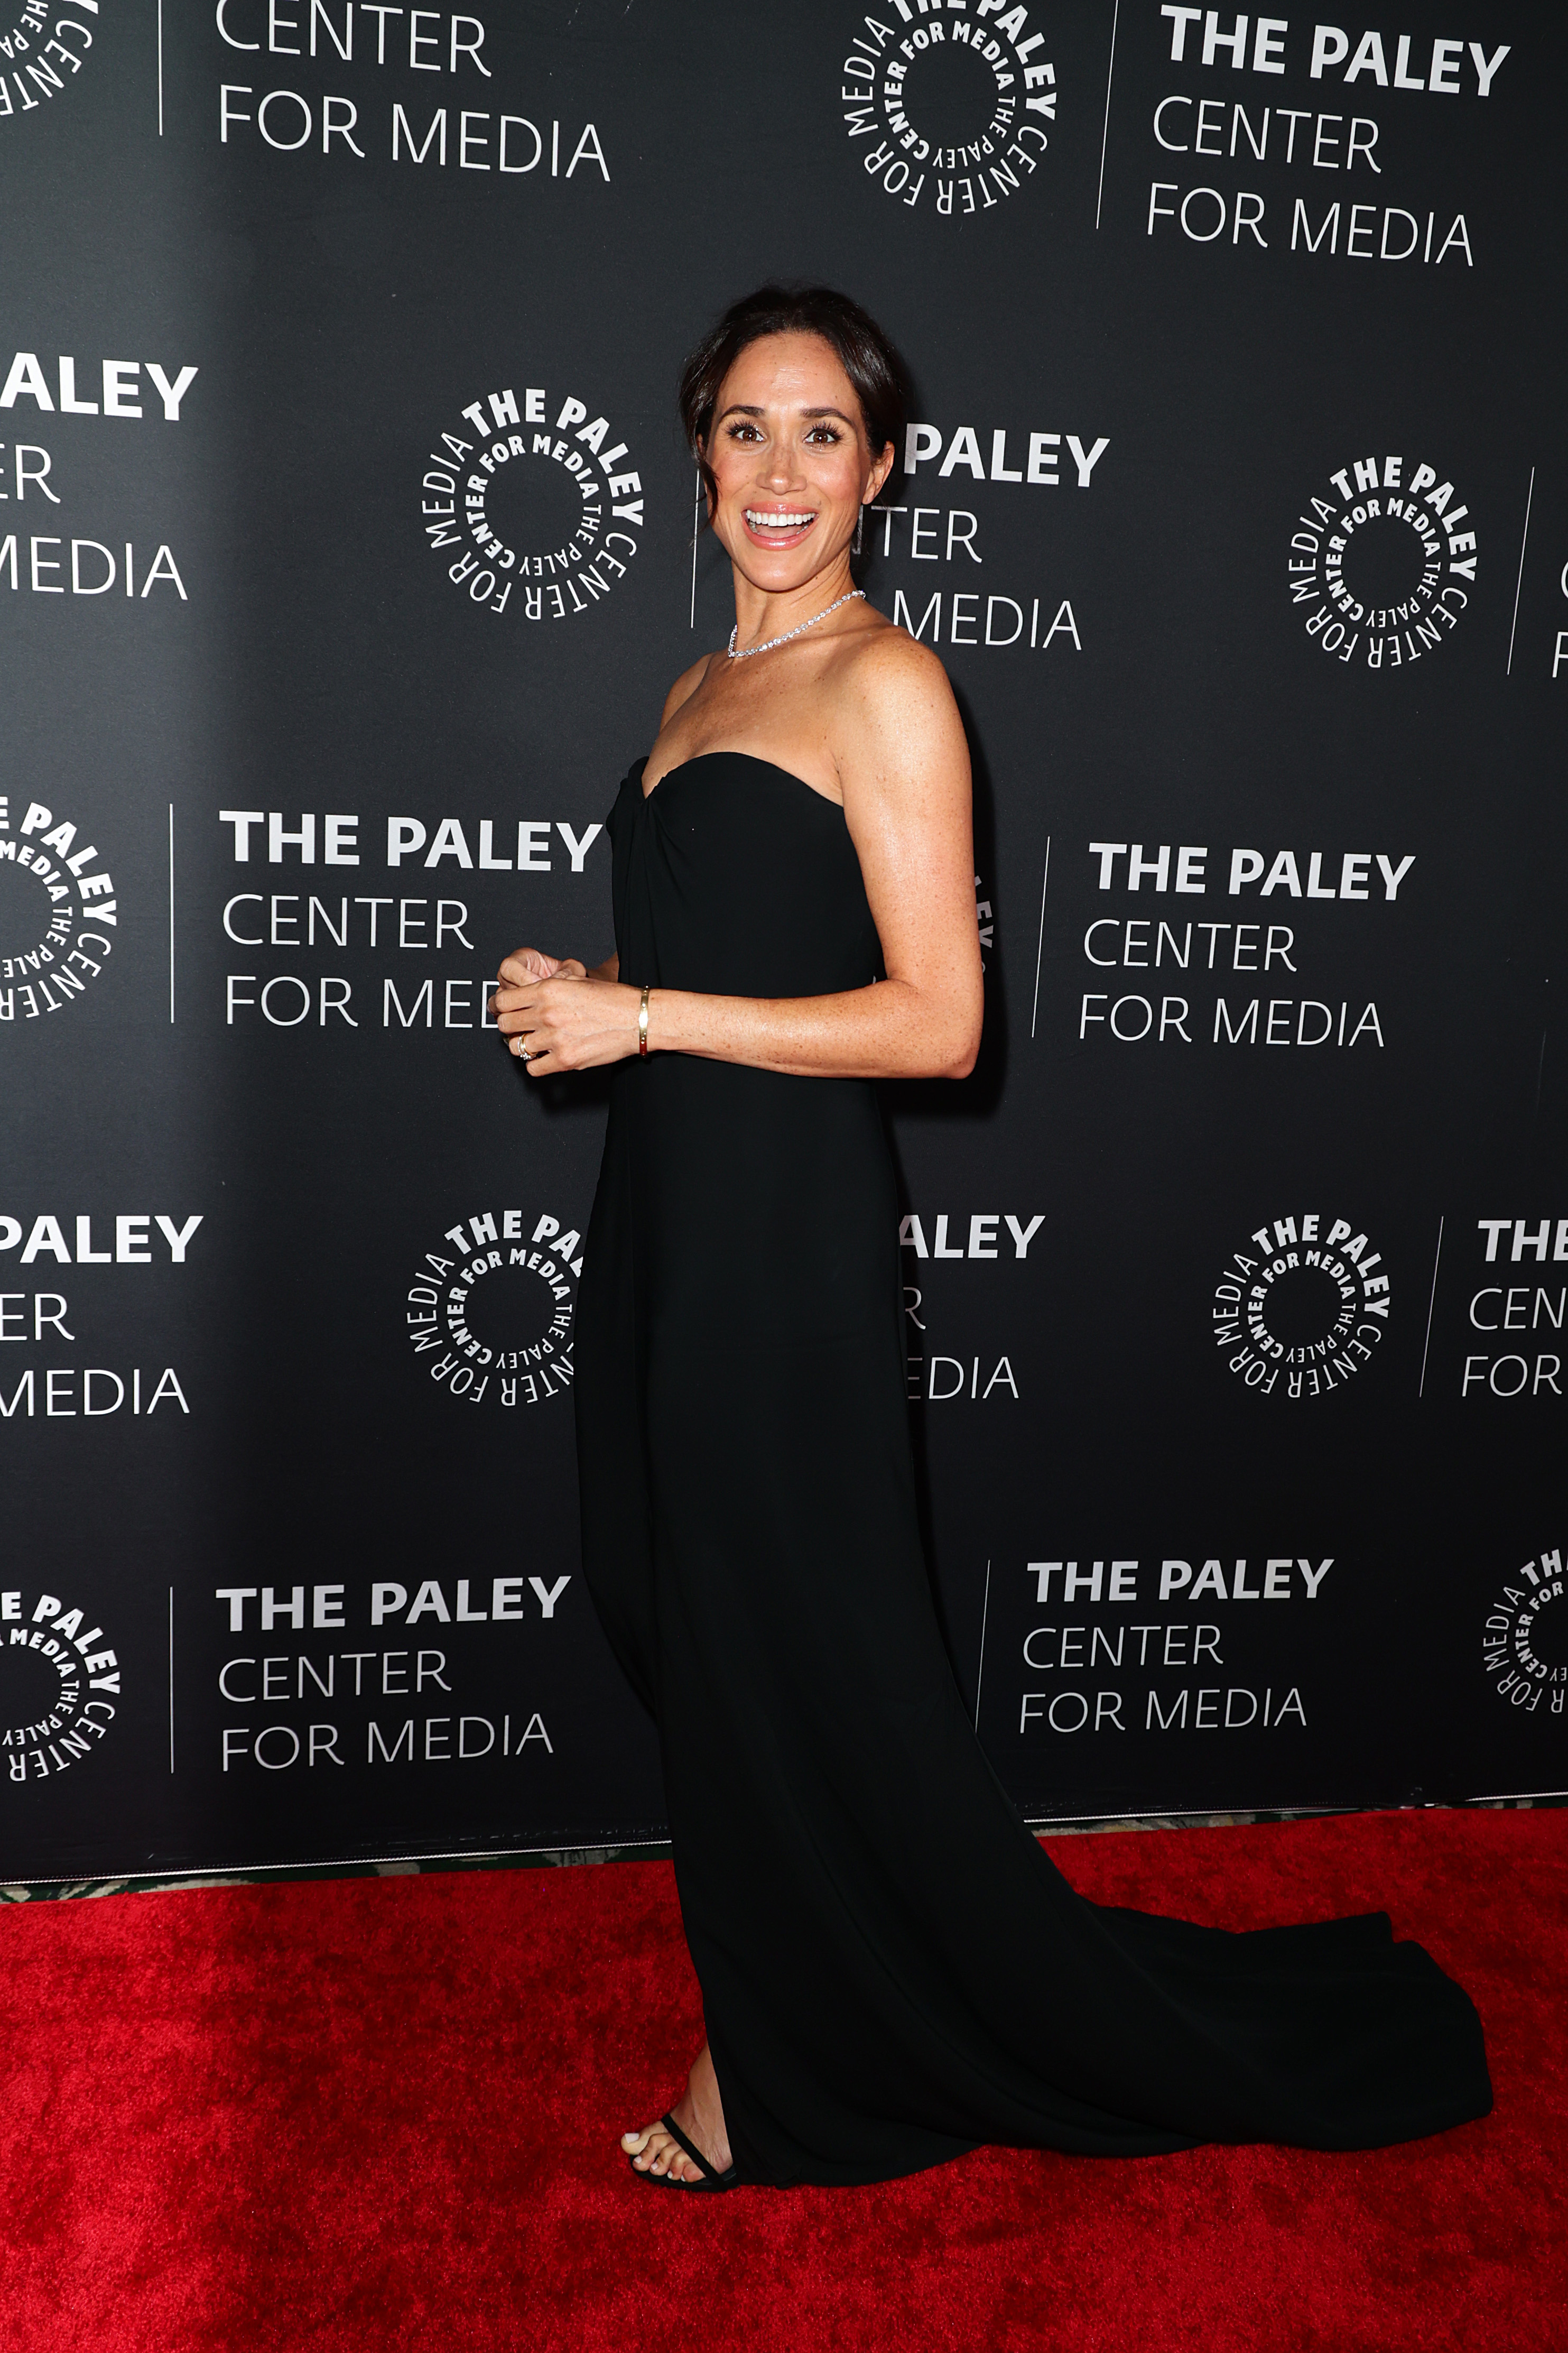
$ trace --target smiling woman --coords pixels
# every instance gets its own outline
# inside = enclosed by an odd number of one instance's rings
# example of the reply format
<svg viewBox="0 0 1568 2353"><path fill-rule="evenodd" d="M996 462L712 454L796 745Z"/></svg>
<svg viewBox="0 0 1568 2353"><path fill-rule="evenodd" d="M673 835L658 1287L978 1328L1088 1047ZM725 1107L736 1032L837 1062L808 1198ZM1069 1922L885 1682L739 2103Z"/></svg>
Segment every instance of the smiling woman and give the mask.
<svg viewBox="0 0 1568 2353"><path fill-rule="evenodd" d="M616 1655L658 1722L684 1923L704 1996L709 2037L673 2109L622 2143L637 2172L672 2188L868 2182L918 2170L989 2140L1110 2155L1269 2137L1334 2148L1393 2141L1483 2113L1491 2100L1478 2021L1466 1996L1381 1916L1235 1936L1079 1900L1014 1813L976 1741L942 1639L921 1542L906 1408L897 1190L872 1081L968 1075L983 1014L966 741L940 662L867 604L848 568L860 512L891 471L900 423L898 357L871 319L838 293L766 288L727 312L685 370L681 409L735 580L731 639L675 681L651 753L632 766L611 814L616 952L595 969L524 948L502 964L497 1018L531 1075L617 1064L580 1298L576 1398L584 1570Z"/></svg>
<svg viewBox="0 0 1568 2353"><path fill-rule="evenodd" d="M851 987L724 990L628 984L618 955L593 970L524 950L501 967L500 1025L533 1077L653 1052L694 1055L806 1077L872 1078L967 1076L978 1050L983 992L974 909L968 747L941 662L865 604L849 569L860 512L891 471L901 422L901 369L891 345L858 305L822 289L793 293L773 287L733 307L689 361L682 379L681 410L707 489L710 524L733 561L737 618L729 647L697 662L671 688L654 750L624 788L616 817L628 828L635 788L649 797L671 773L723 753L762 763L838 808L877 942ZM880 949L879 987L868 987Z"/></svg>
<svg viewBox="0 0 1568 2353"><path fill-rule="evenodd" d="M718 476L708 454L720 403L734 364L754 343L780 336L809 336L829 348L853 396L850 413L828 404L815 417L800 416L806 441L827 452L847 441L877 455L876 480L866 495L873 498L887 478L904 417L902 370L886 340L859 307L816 289L795 294L766 288L726 314L690 356L682 374L678 400L681 420L698 459L712 521L721 504ZM717 420L721 445L762 444L763 418L731 397ZM808 528L818 517L815 502L805 503L797 518L764 498L756 510L742 510L757 545L768 545L766 531L796 521Z"/></svg>

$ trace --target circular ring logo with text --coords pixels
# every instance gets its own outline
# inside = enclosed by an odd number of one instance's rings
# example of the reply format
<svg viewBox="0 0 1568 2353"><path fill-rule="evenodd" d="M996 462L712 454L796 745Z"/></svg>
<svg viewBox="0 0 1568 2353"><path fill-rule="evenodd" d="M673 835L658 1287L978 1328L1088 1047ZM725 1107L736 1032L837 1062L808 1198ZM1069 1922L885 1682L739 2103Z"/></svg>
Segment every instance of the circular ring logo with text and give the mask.
<svg viewBox="0 0 1568 2353"><path fill-rule="evenodd" d="M0 1593L0 1745L10 1783L45 1779L67 1771L93 1753L117 1715L121 1675L116 1652L89 1609L50 1593L13 1590Z"/></svg>
<svg viewBox="0 0 1568 2353"><path fill-rule="evenodd" d="M1055 66L1042 56L1045 33L1027 30L1029 8L995 0L889 0L885 8L858 16L848 48L839 65L840 101L847 134L873 184L895 201L949 218L990 210L1028 184L1047 150L1057 101Z"/></svg>
<svg viewBox="0 0 1568 2353"><path fill-rule="evenodd" d="M1334 497L1314 494L1296 519L1288 562L1288 582L1292 604L1302 608L1303 625L1311 642L1342 664L1358 660L1372 670L1398 670L1421 659L1444 642L1468 609L1476 579L1478 543L1468 507L1429 462L1392 453L1355 459L1327 478Z"/></svg>
<svg viewBox="0 0 1568 2353"><path fill-rule="evenodd" d="M431 1378L449 1395L471 1405L531 1406L567 1393L572 1386L575 1285L582 1273L581 1235L549 1212L534 1217L514 1208L472 1214L444 1231L443 1248L427 1251L405 1295L407 1340Z"/></svg>
<svg viewBox="0 0 1568 2353"><path fill-rule="evenodd" d="M88 830L37 802L30 802L13 832L7 796L0 795L0 1023L62 1010L100 975L112 948L119 914L114 885L89 838L78 846Z"/></svg>
<svg viewBox="0 0 1568 2353"><path fill-rule="evenodd" d="M1500 1701L1523 1714L1563 1716L1568 1697L1568 1608L1563 1608L1564 1580L1562 1551L1554 1550L1541 1555L1504 1579L1485 1621L1482 1641L1482 1666Z"/></svg>
<svg viewBox="0 0 1568 2353"><path fill-rule="evenodd" d="M1229 1370L1247 1388L1295 1400L1318 1397L1344 1387L1363 1370L1384 1336L1392 1293L1380 1254L1350 1219L1311 1212L1276 1219L1255 1230L1225 1268L1214 1290L1213 1335Z"/></svg>
<svg viewBox="0 0 1568 2353"><path fill-rule="evenodd" d="M28 0L0 38L0 120L15 119L47 104L71 86L95 40L86 18L100 14L97 0L54 0L54 6L47 6L44 0ZM64 14L55 14L55 7L63 6Z"/></svg>
<svg viewBox="0 0 1568 2353"><path fill-rule="evenodd" d="M423 480L422 522L432 550L441 554L448 578L476 607L530 620L564 619L591 610L618 585L637 554L645 519L642 486L626 444L606 419L578 396L535 386L492 391L461 410L459 431L443 431L428 454Z"/></svg>

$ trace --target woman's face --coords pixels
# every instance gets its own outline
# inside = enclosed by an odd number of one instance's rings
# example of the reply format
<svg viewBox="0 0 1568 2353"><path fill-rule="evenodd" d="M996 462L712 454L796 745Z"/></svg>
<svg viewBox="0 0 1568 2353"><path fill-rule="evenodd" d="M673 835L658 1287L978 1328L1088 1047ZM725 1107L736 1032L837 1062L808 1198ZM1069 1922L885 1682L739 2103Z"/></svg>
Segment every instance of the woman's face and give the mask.
<svg viewBox="0 0 1568 2353"><path fill-rule="evenodd" d="M849 543L862 502L871 500L886 480L896 455L891 445L875 457L868 446L858 398L831 343L814 334L789 332L751 343L733 364L720 391L705 453L719 490L712 522L715 533L746 578L765 593L782 593L806 584Z"/></svg>

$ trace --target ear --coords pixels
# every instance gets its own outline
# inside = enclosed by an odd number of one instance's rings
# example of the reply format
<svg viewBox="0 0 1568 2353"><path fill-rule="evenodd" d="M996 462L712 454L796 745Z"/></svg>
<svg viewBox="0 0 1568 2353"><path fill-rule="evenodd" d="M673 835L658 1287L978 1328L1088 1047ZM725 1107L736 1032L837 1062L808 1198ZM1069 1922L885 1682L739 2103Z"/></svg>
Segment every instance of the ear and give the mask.
<svg viewBox="0 0 1568 2353"><path fill-rule="evenodd" d="M896 445L889 441L879 455L872 459L868 471L862 503L868 503L874 500L888 480L896 460Z"/></svg>

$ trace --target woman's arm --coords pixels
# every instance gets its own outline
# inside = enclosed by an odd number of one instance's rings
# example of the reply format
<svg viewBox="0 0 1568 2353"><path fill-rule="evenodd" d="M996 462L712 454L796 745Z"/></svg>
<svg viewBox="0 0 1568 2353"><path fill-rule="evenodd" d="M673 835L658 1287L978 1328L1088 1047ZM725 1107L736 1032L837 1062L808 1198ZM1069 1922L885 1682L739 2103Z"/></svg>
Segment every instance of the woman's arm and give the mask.
<svg viewBox="0 0 1568 2353"><path fill-rule="evenodd" d="M678 1051L791 1074L843 1077L964 1077L973 1066L981 1033L983 987L974 898L968 752L955 704L940 662L900 631L887 629L865 639L836 686L826 720L847 818L883 950L888 979L861 989L820 997L763 999L654 988L649 997L648 1049ZM528 953L503 965L498 1026L510 1037L527 1036L531 1076L609 1063L637 1051L640 988L620 983L613 960L591 976L575 963L542 970L551 961Z"/></svg>

